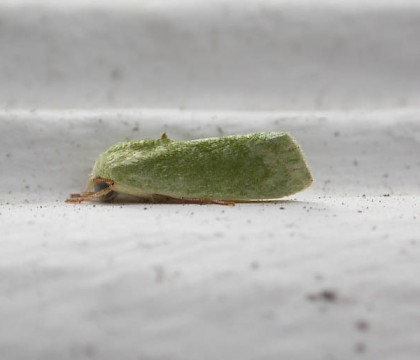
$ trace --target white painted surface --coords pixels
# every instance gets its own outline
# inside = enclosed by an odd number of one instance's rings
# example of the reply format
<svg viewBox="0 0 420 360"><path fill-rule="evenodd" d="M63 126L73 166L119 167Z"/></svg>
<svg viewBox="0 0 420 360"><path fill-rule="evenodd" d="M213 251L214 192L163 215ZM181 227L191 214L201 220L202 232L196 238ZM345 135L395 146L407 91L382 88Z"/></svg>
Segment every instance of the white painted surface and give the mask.
<svg viewBox="0 0 420 360"><path fill-rule="evenodd" d="M3 359L183 359L365 359L417 359L420 352L420 286L418 281L420 252L418 197L384 197L318 198L301 194L296 201L281 204L239 205L234 207L159 205L90 205L72 206L54 202L0 206L2 230L1 248L0 349ZM338 296L334 302L316 296L327 290L333 290ZM366 330L360 329L359 321L368 325Z"/></svg>
<svg viewBox="0 0 420 360"><path fill-rule="evenodd" d="M417 360L420 356L420 226L419 221L420 171L419 8L418 1L293 1L118 1L69 1L3 0L0 7L0 359L83 359L190 360L224 359L257 360L350 359ZM171 138L184 139L268 130L287 130L300 142L316 180L311 189L276 204L242 204L234 207L124 204L63 204L69 193L81 191L96 156L113 143L128 138L158 137L165 130Z"/></svg>
<svg viewBox="0 0 420 360"><path fill-rule="evenodd" d="M420 290L419 159L420 146L418 112L336 113L197 113L142 110L111 112L3 112L0 117L0 149L3 186L0 190L0 290L0 354L3 359L115 359L348 359L359 357L370 359L417 359L420 352ZM70 192L80 191L97 154L119 139L159 135L163 130L178 139L246 132L253 130L289 130L303 147L316 181L311 189L277 204L242 204L234 207L181 205L103 204L68 205L62 202Z"/></svg>

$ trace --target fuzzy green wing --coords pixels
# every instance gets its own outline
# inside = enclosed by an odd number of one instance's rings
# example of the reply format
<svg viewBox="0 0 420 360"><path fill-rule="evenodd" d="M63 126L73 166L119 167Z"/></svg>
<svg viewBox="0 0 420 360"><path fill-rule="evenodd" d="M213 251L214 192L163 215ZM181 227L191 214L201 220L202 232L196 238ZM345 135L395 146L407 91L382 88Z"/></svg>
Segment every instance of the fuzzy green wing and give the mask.
<svg viewBox="0 0 420 360"><path fill-rule="evenodd" d="M94 171L94 176L109 178L115 181L115 190L136 195L158 194L181 198L201 198L231 200L271 199L280 198L297 192L309 186L313 180L298 146L286 132L272 132L216 138L201 139L183 142L173 141L166 139L133 141L118 144L99 156Z"/></svg>

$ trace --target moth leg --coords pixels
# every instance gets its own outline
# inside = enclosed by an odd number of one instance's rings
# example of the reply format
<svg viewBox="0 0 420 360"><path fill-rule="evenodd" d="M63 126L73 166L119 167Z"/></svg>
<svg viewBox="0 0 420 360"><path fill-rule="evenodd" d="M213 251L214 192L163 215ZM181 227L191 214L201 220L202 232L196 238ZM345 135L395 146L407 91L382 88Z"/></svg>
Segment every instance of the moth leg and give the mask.
<svg viewBox="0 0 420 360"><path fill-rule="evenodd" d="M112 189L108 188L95 192L86 193L78 194L71 194L70 198L65 200L66 203L79 203L85 201L91 200L105 195L112 191Z"/></svg>
<svg viewBox="0 0 420 360"><path fill-rule="evenodd" d="M108 194L113 191L113 186L114 182L112 180L108 179L96 178L98 179L93 179L91 183L94 185L94 184L98 183L102 184L106 184L108 185L104 188L100 189L99 191L93 192L89 191L85 191L79 194L71 194L69 199L68 199L64 202L69 203L79 203L81 202L90 200L104 196Z"/></svg>
<svg viewBox="0 0 420 360"><path fill-rule="evenodd" d="M215 203L216 204L228 206L235 206L235 201L229 200L215 200L214 204Z"/></svg>
<svg viewBox="0 0 420 360"><path fill-rule="evenodd" d="M87 196L89 196L95 193L93 192L81 192L83 193L78 193L70 194L70 198L72 199L73 198L77 198Z"/></svg>
<svg viewBox="0 0 420 360"><path fill-rule="evenodd" d="M235 202L234 201L224 200L214 200L203 198L205 199L198 199L200 205L201 204L212 204L228 206L234 206L235 204Z"/></svg>
<svg viewBox="0 0 420 360"><path fill-rule="evenodd" d="M151 196L151 200L154 202L166 203L173 204L187 204L208 205L213 204L217 205L234 206L235 202L234 201L224 200L215 200L204 198L177 198L161 195L155 194Z"/></svg>

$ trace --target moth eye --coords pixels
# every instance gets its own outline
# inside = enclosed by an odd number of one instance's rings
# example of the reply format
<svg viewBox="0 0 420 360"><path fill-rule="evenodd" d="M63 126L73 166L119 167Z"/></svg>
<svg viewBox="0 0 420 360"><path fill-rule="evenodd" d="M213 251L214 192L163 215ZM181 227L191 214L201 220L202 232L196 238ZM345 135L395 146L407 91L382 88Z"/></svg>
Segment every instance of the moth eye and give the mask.
<svg viewBox="0 0 420 360"><path fill-rule="evenodd" d="M117 193L113 191L111 191L106 194L100 197L101 200L106 202L110 202L116 197ZM93 185L95 193L96 192L100 191L109 187L110 186L106 183L102 182L97 182Z"/></svg>
<svg viewBox="0 0 420 360"><path fill-rule="evenodd" d="M108 188L110 186L107 183L103 182L95 182L94 185L94 191L97 192L104 189Z"/></svg>

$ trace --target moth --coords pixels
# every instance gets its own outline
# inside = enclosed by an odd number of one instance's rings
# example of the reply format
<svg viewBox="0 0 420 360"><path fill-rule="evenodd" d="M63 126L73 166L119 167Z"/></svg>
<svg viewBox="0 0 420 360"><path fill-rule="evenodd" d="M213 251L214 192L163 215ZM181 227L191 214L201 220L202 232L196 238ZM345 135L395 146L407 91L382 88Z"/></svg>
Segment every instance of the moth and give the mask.
<svg viewBox="0 0 420 360"><path fill-rule="evenodd" d="M74 194L66 202L75 203L95 199L111 202L118 193L137 197L140 201L151 202L212 204L231 205L238 202L269 201L291 195L308 187L313 181L311 173L304 159L301 149L287 132L262 132L249 134L199 139L187 141L175 141L168 138L164 133L160 139L149 139L119 142L98 156L95 163L85 192Z"/></svg>

